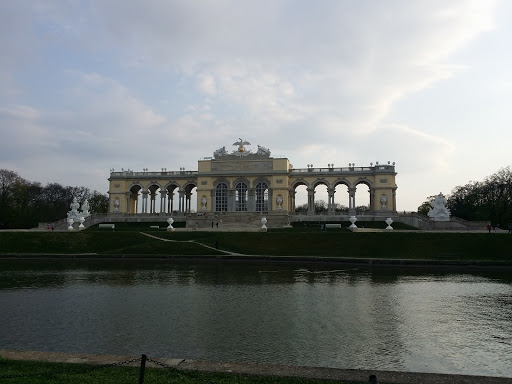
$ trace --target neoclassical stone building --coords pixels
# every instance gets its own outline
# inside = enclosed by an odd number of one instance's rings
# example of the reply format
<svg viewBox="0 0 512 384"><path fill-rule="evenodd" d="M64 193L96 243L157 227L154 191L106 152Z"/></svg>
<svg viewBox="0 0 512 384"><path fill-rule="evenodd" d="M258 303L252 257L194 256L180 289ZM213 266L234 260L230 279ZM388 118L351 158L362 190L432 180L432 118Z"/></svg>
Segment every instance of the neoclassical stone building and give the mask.
<svg viewBox="0 0 512 384"><path fill-rule="evenodd" d="M339 168L329 165L325 168L316 168L309 166L305 169L295 169L287 158L279 157L272 157L269 150L258 145L258 149L255 153L245 147L251 144L241 139L233 144L239 147L229 154L224 147L214 152L213 156L199 160L197 171L169 171L165 169L156 172L145 169L140 173L129 170L118 172L110 171L110 213L186 215L195 211L197 217L231 213L238 215L259 213L288 215L295 213L295 196L297 187L303 185L307 188L308 198L308 214L314 215L315 188L320 185L326 185L328 196L328 215L334 215L334 202L341 202L345 205L348 200L349 214L355 213L355 192L358 185L363 184L367 186L370 194L370 214L384 216L396 213L396 197L395 168L394 164L377 164L359 168L351 164L347 167ZM197 198L196 206L191 207L192 197L195 192ZM342 184L346 189L335 188ZM345 192L348 196L337 196Z"/></svg>

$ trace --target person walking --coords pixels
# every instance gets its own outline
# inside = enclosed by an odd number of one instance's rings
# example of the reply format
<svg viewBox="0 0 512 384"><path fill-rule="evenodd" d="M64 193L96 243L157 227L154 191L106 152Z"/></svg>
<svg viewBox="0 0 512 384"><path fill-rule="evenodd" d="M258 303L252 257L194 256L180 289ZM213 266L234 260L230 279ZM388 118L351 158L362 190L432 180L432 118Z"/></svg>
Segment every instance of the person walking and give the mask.
<svg viewBox="0 0 512 384"><path fill-rule="evenodd" d="M488 232L491 233L491 231L492 227L490 223L487 225Z"/></svg>

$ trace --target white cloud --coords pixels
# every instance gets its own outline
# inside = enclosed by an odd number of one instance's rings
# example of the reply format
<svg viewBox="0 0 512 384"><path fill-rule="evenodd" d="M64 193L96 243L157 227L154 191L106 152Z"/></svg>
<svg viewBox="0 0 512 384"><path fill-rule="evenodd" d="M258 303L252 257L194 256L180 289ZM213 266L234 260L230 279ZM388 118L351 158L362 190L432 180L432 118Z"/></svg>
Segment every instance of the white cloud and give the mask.
<svg viewBox="0 0 512 384"><path fill-rule="evenodd" d="M289 155L294 165L381 161L396 161L400 175L414 179L414 173L449 176L455 166L453 159L459 147L441 136L434 136L429 126L420 131L413 121L398 124L387 120L397 102L449 79L471 67L471 63L454 61L453 57L476 39L495 28L495 12L500 3L493 1L408 1L364 2L342 1L296 2L268 0L253 2L226 0L215 2L149 1L67 2L49 1L35 3L1 3L0 8L0 43L6 52L0 59L0 123L9 129L0 147L7 152L0 157L2 164L16 163L35 169L41 156L51 156L57 172L63 172L70 159L88 162L88 172L99 174L98 168L180 166L195 168L197 159L241 136L268 147L276 154ZM39 84L47 78L51 86Z"/></svg>

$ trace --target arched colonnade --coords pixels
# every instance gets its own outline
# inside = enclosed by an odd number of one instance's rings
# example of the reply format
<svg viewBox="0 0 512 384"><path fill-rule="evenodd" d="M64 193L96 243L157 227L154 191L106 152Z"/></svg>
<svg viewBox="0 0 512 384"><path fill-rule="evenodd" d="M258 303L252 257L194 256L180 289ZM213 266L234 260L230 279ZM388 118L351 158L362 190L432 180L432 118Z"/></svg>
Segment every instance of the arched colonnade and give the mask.
<svg viewBox="0 0 512 384"><path fill-rule="evenodd" d="M335 214L335 203L348 207L349 213L355 213L356 206L356 192L359 187L364 186L368 187L369 199L369 211L374 212L384 210L388 210L389 205L396 207L396 188L389 190L389 188L380 188L374 185L374 182L367 178L360 178L352 181L344 178L343 179L307 178L309 179L300 178L290 182L290 194L289 199L290 205L289 210L294 213L296 209L296 200L297 188L305 185L307 193L307 208L308 214L315 214L315 195L319 186L325 186L327 191L327 214ZM393 204L387 204L391 200ZM344 192L342 187L346 187ZM391 192L391 196L387 195Z"/></svg>
<svg viewBox="0 0 512 384"><path fill-rule="evenodd" d="M110 171L110 212L136 214L181 213L179 214L218 212L270 212L295 214L297 197L300 202L307 201L307 214L315 214L315 194L323 199L327 198L327 214L336 214L336 203L347 207L350 214L355 214L356 206L356 197L365 204L369 202L369 214L396 212L396 199L395 166L390 164L386 165L371 164L366 167L336 167L295 169L286 158L272 158L254 154L245 158L229 155L199 160L198 171L166 171L158 172ZM369 197L363 199L358 191L362 187L368 189Z"/></svg>
<svg viewBox="0 0 512 384"><path fill-rule="evenodd" d="M137 213L147 214L168 213L190 213L195 209L192 205L192 198L194 191L198 186L192 182L181 185L177 183L170 183L163 186L158 183L151 183L145 186L141 183L134 183L129 188L129 192L126 193L126 205L128 208L128 213L134 214Z"/></svg>

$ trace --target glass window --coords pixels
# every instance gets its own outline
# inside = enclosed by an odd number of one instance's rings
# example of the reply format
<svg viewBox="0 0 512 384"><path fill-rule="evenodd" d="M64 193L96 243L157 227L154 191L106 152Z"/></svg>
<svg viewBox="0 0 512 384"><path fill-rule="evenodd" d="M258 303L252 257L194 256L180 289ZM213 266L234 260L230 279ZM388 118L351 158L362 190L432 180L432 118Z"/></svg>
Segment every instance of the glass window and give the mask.
<svg viewBox="0 0 512 384"><path fill-rule="evenodd" d="M268 211L268 186L265 182L261 182L256 185L256 211L260 212L264 211Z"/></svg>
<svg viewBox="0 0 512 384"><path fill-rule="evenodd" d="M236 193L235 200L236 198L236 203L235 210L238 211L247 211L248 189L246 184L244 183L237 183L235 187Z"/></svg>
<svg viewBox="0 0 512 384"><path fill-rule="evenodd" d="M226 184L224 183L220 183L216 186L215 193L215 210L218 211L227 211L227 205L228 197L227 192L228 188Z"/></svg>

